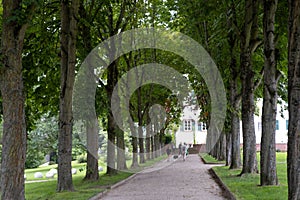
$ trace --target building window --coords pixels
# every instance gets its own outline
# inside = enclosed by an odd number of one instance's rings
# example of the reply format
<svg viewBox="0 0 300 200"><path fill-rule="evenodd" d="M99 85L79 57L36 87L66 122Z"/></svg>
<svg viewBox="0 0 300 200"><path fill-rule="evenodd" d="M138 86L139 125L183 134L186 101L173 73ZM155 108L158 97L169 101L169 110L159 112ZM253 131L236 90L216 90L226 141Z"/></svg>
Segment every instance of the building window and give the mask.
<svg viewBox="0 0 300 200"><path fill-rule="evenodd" d="M286 120L286 130L288 130L289 120Z"/></svg>
<svg viewBox="0 0 300 200"><path fill-rule="evenodd" d="M202 130L207 130L207 128L206 123L203 123L202 125L202 127L203 125Z"/></svg>
<svg viewBox="0 0 300 200"><path fill-rule="evenodd" d="M184 131L191 131L192 129L191 125L191 121L189 120L185 120L184 123Z"/></svg>
<svg viewBox="0 0 300 200"><path fill-rule="evenodd" d="M276 130L279 130L279 122L280 121L276 120Z"/></svg>
<svg viewBox="0 0 300 200"><path fill-rule="evenodd" d="M202 123L200 122L198 122L198 131L202 131Z"/></svg>

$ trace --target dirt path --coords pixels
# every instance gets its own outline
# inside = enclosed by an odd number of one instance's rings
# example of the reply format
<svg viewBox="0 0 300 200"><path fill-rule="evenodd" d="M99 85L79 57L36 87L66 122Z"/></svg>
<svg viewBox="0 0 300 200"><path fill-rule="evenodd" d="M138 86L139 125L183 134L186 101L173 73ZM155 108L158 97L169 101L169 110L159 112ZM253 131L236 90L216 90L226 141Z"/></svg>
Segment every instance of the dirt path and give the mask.
<svg viewBox="0 0 300 200"><path fill-rule="evenodd" d="M211 165L204 165L198 155L189 155L186 161L184 161L180 158L174 162L163 161L152 168L150 168L138 174L127 182L113 189L101 198L107 200L202 200L218 200L225 199L222 195L222 191L218 185L210 175L208 169L212 167Z"/></svg>

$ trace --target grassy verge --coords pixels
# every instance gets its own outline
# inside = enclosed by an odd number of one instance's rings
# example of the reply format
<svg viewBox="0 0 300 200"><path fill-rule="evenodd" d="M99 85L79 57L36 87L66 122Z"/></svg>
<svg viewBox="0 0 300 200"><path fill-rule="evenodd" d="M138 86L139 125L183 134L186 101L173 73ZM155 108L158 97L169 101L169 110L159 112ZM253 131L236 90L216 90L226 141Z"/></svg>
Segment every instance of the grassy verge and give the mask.
<svg viewBox="0 0 300 200"><path fill-rule="evenodd" d="M276 157L277 159L277 173L279 182L279 186L259 186L260 182L260 178L259 174L251 175L238 176L242 170L229 170L228 167L215 167L213 168L217 174L222 180L230 190L238 199L249 200L257 199L268 200L283 200L287 199L287 176L286 153L277 153ZM259 154L258 159L259 161Z"/></svg>
<svg viewBox="0 0 300 200"><path fill-rule="evenodd" d="M70 199L75 200L84 200L88 199L105 190L110 186L116 183L125 179L134 173L140 171L147 167L151 166L157 162L166 158L166 156L164 155L160 157L153 160L148 161L145 163L140 165L140 167L132 171L132 173L130 169L128 172L120 172L116 175L112 176L105 175L105 170L100 173L100 180L95 182L83 181L85 173L85 168L86 164L84 163L79 164L75 162L72 163L72 168L77 168L77 174L73 175L73 182L75 190L74 192L63 192L57 193L56 191L57 177L50 179L43 178L39 179L34 178L34 172L41 172L44 174L52 168L56 168L58 166L54 165L45 167L41 167L33 169L29 169L25 171L27 179L25 186L25 195L27 200L44 200L48 199L55 200L59 200L63 199L66 200ZM101 162L98 164L105 169L105 164ZM128 161L126 165L130 167L132 161Z"/></svg>
<svg viewBox="0 0 300 200"><path fill-rule="evenodd" d="M214 164L225 164L225 161L220 161L214 158L208 154L206 153L201 153L199 154L202 159L203 159L205 163Z"/></svg>

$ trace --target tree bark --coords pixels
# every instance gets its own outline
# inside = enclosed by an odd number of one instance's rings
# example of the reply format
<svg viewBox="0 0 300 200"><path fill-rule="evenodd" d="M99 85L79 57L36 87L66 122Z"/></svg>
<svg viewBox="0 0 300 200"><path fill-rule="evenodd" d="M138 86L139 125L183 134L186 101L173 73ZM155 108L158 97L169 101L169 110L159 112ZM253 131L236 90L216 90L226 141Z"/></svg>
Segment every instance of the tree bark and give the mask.
<svg viewBox="0 0 300 200"><path fill-rule="evenodd" d="M144 142L143 131L142 126L140 126L138 131L139 133L139 140L138 138L139 144L139 158L140 158L139 162L141 163L145 163L145 153Z"/></svg>
<svg viewBox="0 0 300 200"><path fill-rule="evenodd" d="M141 163L145 163L145 157L144 153L145 153L143 132L142 125L143 127L143 122L142 105L142 94L141 87L137 89L138 108L138 126L139 124L138 133L139 151L140 164ZM140 83L136 83L139 84L140 86ZM138 78L137 82L139 80Z"/></svg>
<svg viewBox="0 0 300 200"><path fill-rule="evenodd" d="M222 161L226 159L226 134L223 130L222 132L219 139L220 144L220 148L218 154L218 160Z"/></svg>
<svg viewBox="0 0 300 200"><path fill-rule="evenodd" d="M288 35L288 102L289 116L288 139L288 153L287 157L288 189L288 200L295 200L300 199L300 162L299 164L300 156L300 136L299 132L300 122L300 112L299 108L300 102L300 53L300 15L299 17L300 10L300 1L295 1L289 0L289 12Z"/></svg>
<svg viewBox="0 0 300 200"><path fill-rule="evenodd" d="M241 66L242 93L242 118L243 140L243 168L241 174L250 173L257 173L256 146L256 139L254 125L254 111L255 107L254 102L254 73L252 67L252 54L255 50L257 46L258 20L258 7L259 0L247 0L245 6L245 21L241 36L241 54L240 58Z"/></svg>
<svg viewBox="0 0 300 200"><path fill-rule="evenodd" d="M139 166L138 163L138 143L137 134L138 134L136 130L136 129L133 124L130 124L132 145L132 163L131 168L135 168Z"/></svg>
<svg viewBox="0 0 300 200"><path fill-rule="evenodd" d="M156 158L160 156L160 146L159 135L159 131L158 133L155 126L154 132L155 130L154 135L155 133L154 138L154 158Z"/></svg>
<svg viewBox="0 0 300 200"><path fill-rule="evenodd" d="M231 152L232 148L232 143L231 139L232 141L231 137L232 137L231 133L227 133L226 136L226 161L225 166L230 166L231 164L232 156Z"/></svg>
<svg viewBox="0 0 300 200"><path fill-rule="evenodd" d="M23 79L22 70L22 55L24 38L27 25L24 21L20 22L14 21L12 17L19 18L14 14L17 13L22 12L22 1L20 0L13 1L7 0L2 0L3 8L2 31L1 49L2 63L0 70L0 82L2 99L3 113L3 126L2 149L1 176L1 199L16 199L21 200L25 199L24 188L24 175L26 151L26 134L25 111L25 100Z"/></svg>
<svg viewBox="0 0 300 200"><path fill-rule="evenodd" d="M116 167L115 164L115 156L116 158L115 151L116 138L115 127L115 121L112 113L110 109L108 115L108 127L107 132L108 136L107 147L107 172L105 172L109 175L113 175L117 173ZM108 94L109 102L111 98L111 94L110 97ZM110 103L109 105L111 105Z"/></svg>
<svg viewBox="0 0 300 200"><path fill-rule="evenodd" d="M138 163L138 141L137 137L133 136L132 137L132 142L133 152L132 163L131 167L134 168L138 167L139 166Z"/></svg>
<svg viewBox="0 0 300 200"><path fill-rule="evenodd" d="M60 102L59 125L58 150L58 174L57 191L73 191L74 189L72 179L71 167L72 157L72 138L73 116L72 110L73 92L75 77L76 51L77 27L78 10L79 6L79 0L75 0L71 1L67 0L61 0L61 81Z"/></svg>
<svg viewBox="0 0 300 200"><path fill-rule="evenodd" d="M99 148L98 141L98 131L99 133L98 126L98 121L96 117L94 120L91 120L87 122L86 123L87 129L86 127L87 135L87 157L86 174L84 178L84 180L90 180L95 181L99 179L98 164L98 146Z"/></svg>
<svg viewBox="0 0 300 200"><path fill-rule="evenodd" d="M146 143L145 141L146 145L145 143L146 149L146 160L150 160L151 158L151 134L152 136L151 131L151 126L147 126L146 131ZM150 124L151 122L149 115L147 115L147 124Z"/></svg>
<svg viewBox="0 0 300 200"><path fill-rule="evenodd" d="M151 136L150 140L151 144L151 150L150 159L154 159L155 157L155 152L154 154L155 148L155 146L154 139L155 141L154 136Z"/></svg>
<svg viewBox="0 0 300 200"><path fill-rule="evenodd" d="M275 14L277 5L277 0L264 0L264 52L265 56L264 73L264 96L263 101L262 124L261 151L260 152L261 157L260 162L260 167L261 171L260 176L260 181L261 185L277 185L278 181L276 167L276 150L275 141L276 125L277 103L277 81L278 83L276 64L275 54L274 33Z"/></svg>
<svg viewBox="0 0 300 200"><path fill-rule="evenodd" d="M231 132L232 136L231 143L232 141L231 154L231 160L230 169L237 169L241 167L241 163L240 144L240 120L238 114L236 110L233 110L231 114Z"/></svg>
<svg viewBox="0 0 300 200"><path fill-rule="evenodd" d="M125 152L125 146L124 135L124 131L120 129L117 126L117 148L118 146L117 151L117 168L118 170L122 170L127 169L126 163Z"/></svg>
<svg viewBox="0 0 300 200"><path fill-rule="evenodd" d="M230 104L231 108L230 113L230 118L231 146L231 150L230 169L237 169L241 167L240 141L240 120L239 116L240 110L240 104L241 98L239 90L239 79L238 81L239 74L239 70L236 59L234 49L236 45L236 34L229 32L228 37L228 41L230 48L231 59L230 64L231 75L230 82ZM229 20L229 26L231 27L234 22L236 16L234 15L234 19L233 20ZM233 9L234 11L234 5L232 5Z"/></svg>

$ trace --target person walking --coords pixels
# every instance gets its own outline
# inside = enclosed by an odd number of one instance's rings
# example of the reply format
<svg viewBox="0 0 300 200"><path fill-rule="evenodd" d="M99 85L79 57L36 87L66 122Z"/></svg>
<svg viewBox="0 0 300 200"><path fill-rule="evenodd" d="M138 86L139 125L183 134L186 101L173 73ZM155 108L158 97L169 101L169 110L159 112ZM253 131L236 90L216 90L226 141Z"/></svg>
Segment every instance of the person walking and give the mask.
<svg viewBox="0 0 300 200"><path fill-rule="evenodd" d="M183 161L187 160L186 159L187 151L187 149L188 148L185 142L182 146L181 153L182 153Z"/></svg>
<svg viewBox="0 0 300 200"><path fill-rule="evenodd" d="M178 147L179 151L178 155L179 157L182 153L182 144L181 141Z"/></svg>

